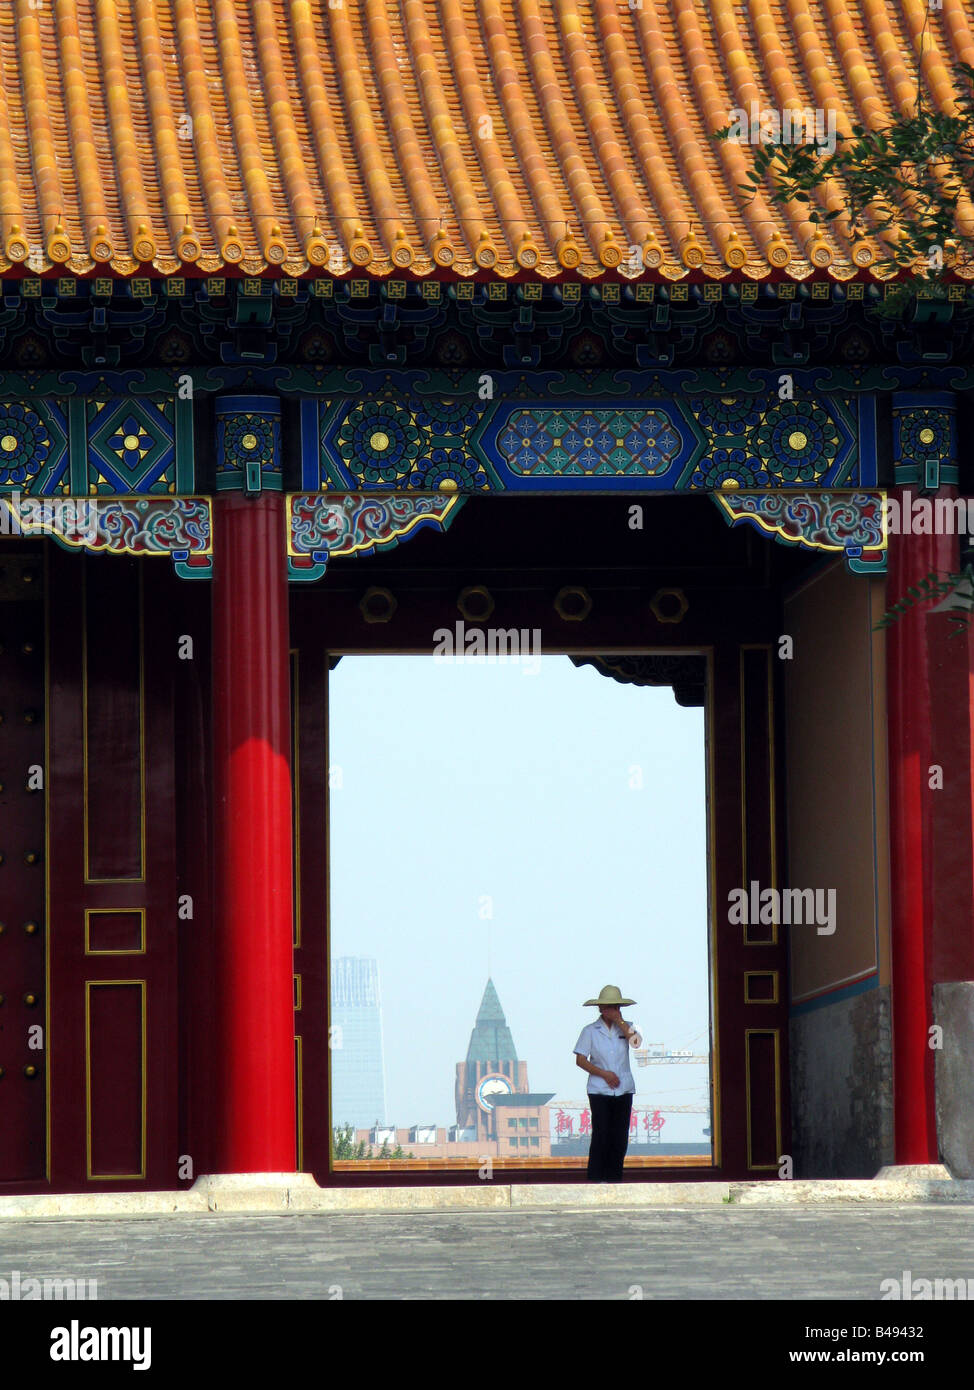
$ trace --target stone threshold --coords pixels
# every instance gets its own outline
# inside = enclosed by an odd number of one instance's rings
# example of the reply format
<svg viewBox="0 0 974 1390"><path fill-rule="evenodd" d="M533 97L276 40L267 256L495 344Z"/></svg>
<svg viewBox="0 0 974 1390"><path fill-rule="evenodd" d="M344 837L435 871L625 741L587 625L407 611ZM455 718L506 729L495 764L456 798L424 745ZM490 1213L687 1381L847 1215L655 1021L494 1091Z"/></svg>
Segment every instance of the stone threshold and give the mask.
<svg viewBox="0 0 974 1390"><path fill-rule="evenodd" d="M190 1189L176 1192L135 1192L0 1196L0 1221L17 1220L157 1217L178 1215L328 1213L597 1210L708 1206L789 1206L878 1203L974 1203L974 1180L953 1179L939 1166L882 1169L875 1179L769 1180L758 1182L675 1182L600 1184L503 1184L492 1181L463 1186L321 1188L309 1174L242 1174L201 1176Z"/></svg>

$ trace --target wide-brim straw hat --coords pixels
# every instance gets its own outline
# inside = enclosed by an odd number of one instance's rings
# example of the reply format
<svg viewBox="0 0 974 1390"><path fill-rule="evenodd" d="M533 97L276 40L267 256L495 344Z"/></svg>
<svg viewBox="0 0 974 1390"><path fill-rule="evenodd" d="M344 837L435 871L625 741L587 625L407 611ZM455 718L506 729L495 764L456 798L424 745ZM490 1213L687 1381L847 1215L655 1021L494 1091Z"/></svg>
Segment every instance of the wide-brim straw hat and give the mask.
<svg viewBox="0 0 974 1390"><path fill-rule="evenodd" d="M622 1006L635 1004L637 1001L622 996L618 986L608 985L602 989L598 998L585 1000L584 1006L598 1006L609 1005Z"/></svg>

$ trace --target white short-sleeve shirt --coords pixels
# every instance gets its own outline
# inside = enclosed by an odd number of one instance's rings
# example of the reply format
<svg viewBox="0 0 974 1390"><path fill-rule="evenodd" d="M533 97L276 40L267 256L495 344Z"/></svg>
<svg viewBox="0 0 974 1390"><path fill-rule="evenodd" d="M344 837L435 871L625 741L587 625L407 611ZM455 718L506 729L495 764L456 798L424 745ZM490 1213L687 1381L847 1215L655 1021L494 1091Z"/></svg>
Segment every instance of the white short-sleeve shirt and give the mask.
<svg viewBox="0 0 974 1390"><path fill-rule="evenodd" d="M628 1042L614 1026L610 1027L600 1018L583 1029L573 1050L601 1069L614 1072L619 1078L619 1086L612 1089L603 1078L589 1074L586 1093L611 1096L618 1096L635 1092L635 1086L630 1067L629 1056L630 1046L637 1047L641 1042L639 1030L632 1024L633 1031Z"/></svg>

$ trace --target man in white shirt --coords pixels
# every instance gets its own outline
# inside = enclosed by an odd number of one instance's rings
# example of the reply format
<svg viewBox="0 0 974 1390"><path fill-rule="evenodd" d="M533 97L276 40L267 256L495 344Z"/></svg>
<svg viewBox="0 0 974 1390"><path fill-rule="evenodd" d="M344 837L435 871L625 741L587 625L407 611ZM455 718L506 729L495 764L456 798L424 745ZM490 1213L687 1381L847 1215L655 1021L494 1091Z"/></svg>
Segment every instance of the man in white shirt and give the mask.
<svg viewBox="0 0 974 1390"><path fill-rule="evenodd" d="M641 1045L639 1032L622 1018L621 1007L636 1002L623 997L617 986L605 986L597 998L586 1001L586 1006L596 1005L601 1018L583 1029L574 1048L577 1065L589 1074L587 1090L592 1116L592 1127L587 1174L588 1182L622 1182L624 1160L628 1146L631 1112L635 1087L629 1063L629 1048Z"/></svg>

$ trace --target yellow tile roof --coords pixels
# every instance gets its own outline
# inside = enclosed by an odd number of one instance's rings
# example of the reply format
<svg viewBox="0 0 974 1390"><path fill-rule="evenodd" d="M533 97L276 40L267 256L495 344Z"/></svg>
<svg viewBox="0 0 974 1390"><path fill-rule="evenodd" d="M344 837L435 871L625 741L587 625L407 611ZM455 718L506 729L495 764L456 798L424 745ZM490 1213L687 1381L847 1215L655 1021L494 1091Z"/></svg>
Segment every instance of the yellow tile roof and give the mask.
<svg viewBox="0 0 974 1390"><path fill-rule="evenodd" d="M495 0L40 0L0 0L0 272L21 261L34 271L216 271L229 265L253 275L272 265L293 276L309 271L472 275L637 273L629 248L640 247L646 275L762 276L779 267L799 279L820 268L845 279L872 254L835 233L817 237L802 204L776 208L759 197L748 206L738 187L750 165L750 149L710 140L708 133L728 123L732 109L806 107L836 112L837 130L881 125L913 105L914 65L925 20L924 84L938 107L951 110L953 66L974 60L974 0L944 0L940 11L921 0L637 0ZM824 191L823 207L842 207L842 190ZM969 199L958 214L974 220Z"/></svg>

